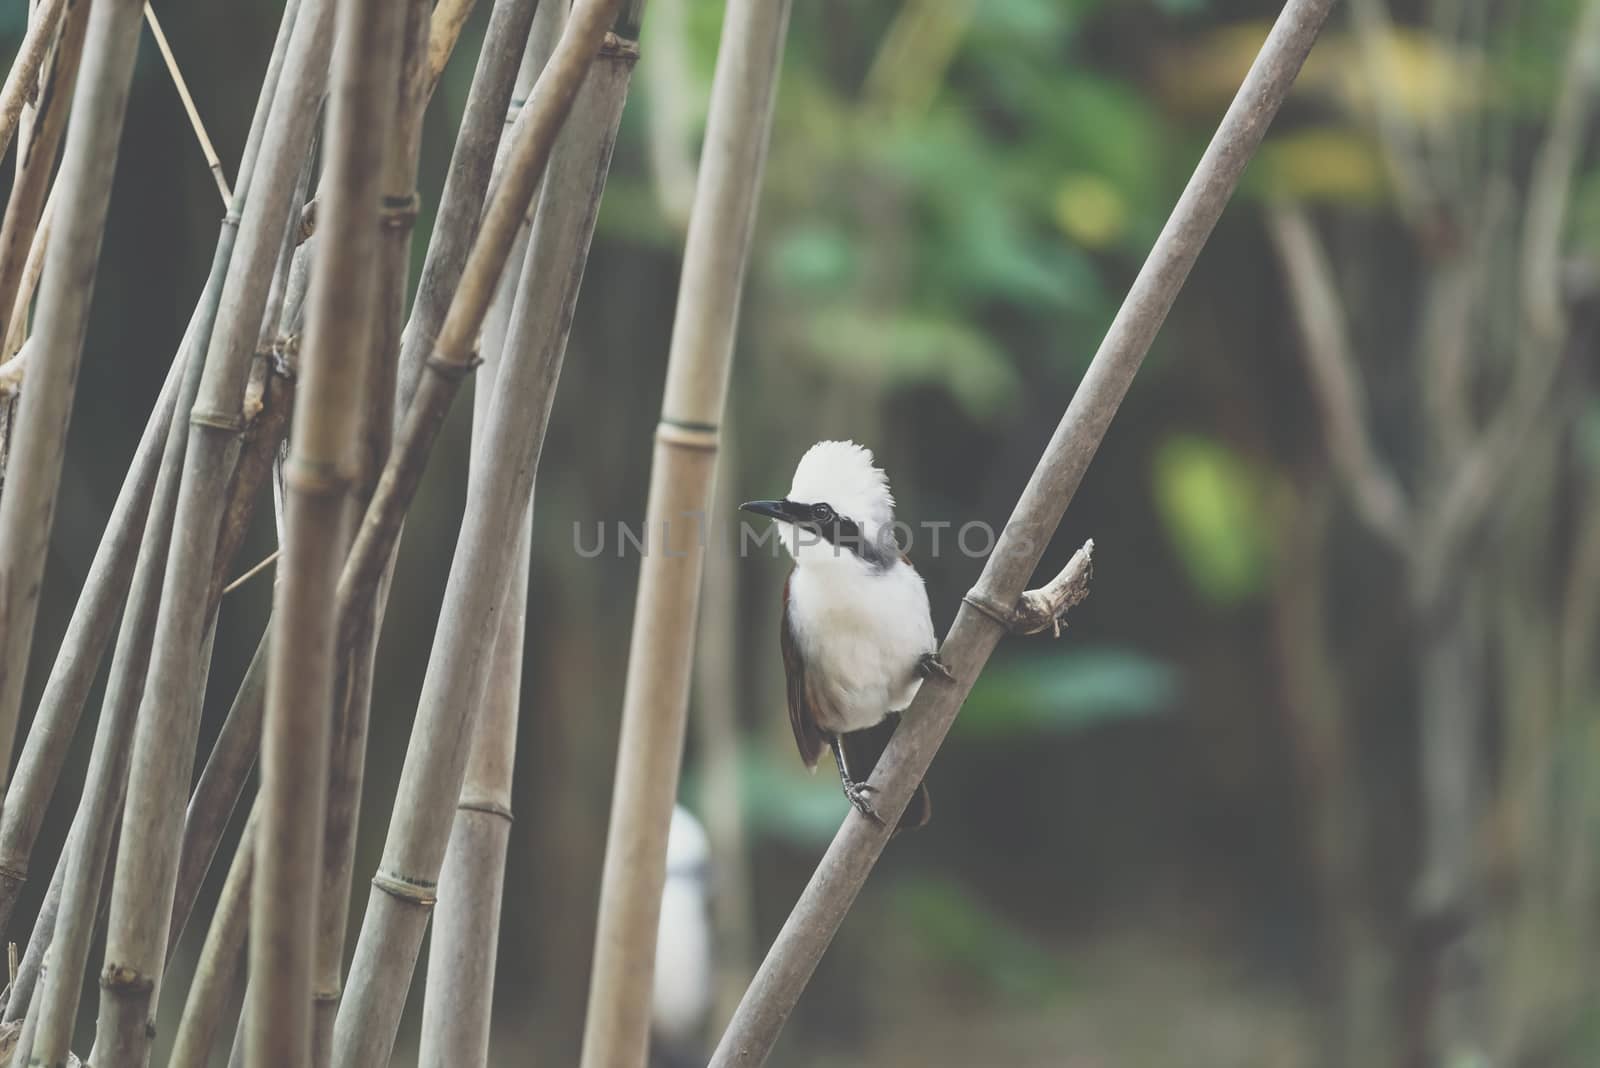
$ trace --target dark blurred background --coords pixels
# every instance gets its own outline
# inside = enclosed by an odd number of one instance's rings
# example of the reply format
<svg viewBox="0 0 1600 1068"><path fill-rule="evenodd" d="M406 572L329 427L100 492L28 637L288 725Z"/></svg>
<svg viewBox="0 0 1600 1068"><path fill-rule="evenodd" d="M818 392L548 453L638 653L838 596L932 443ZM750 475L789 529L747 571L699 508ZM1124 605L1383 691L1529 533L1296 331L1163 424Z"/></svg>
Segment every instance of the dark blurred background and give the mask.
<svg viewBox="0 0 1600 1068"><path fill-rule="evenodd" d="M1600 204L1585 82L1573 124L1552 119L1584 17L1579 0L1350 0L1334 17L1167 323L1040 569L1047 576L1088 536L1098 544L1092 593L1061 640L1010 639L999 648L932 769L933 826L893 842L789 1024L773 1065L1279 1067L1418 1063L1431 1030L1461 1041L1448 1067L1595 1065L1600 1052L1595 976L1600 688L1594 669L1600 565L1600 420L1590 319ZM982 566L952 544L963 522L1002 524L1277 8L1232 0L809 0L795 6L737 354L715 521L733 525L737 500L780 495L803 448L828 436L873 446L909 522L950 521L940 553L914 543L941 630ZM579 555L574 536L641 521L687 210L722 9L714 0L653 0L538 483L516 808L496 994L496 1063L576 1063L638 554ZM136 441L203 280L222 209L149 37L140 57L75 413L30 691L36 697ZM712 1037L846 810L831 772L807 776L788 737L777 635L781 561L709 555L683 800L711 829L719 993ZM381 649L355 908L379 853L463 504L470 402L460 400L408 524ZM158 7L231 178L280 10L272 0ZM488 5L481 2L428 116L416 261L422 255ZM215 733L270 607L270 580L258 579L225 600L202 745ZM1368 508L1374 476L1399 486L1412 524L1398 540L1379 533ZM88 756L83 737L38 852L57 856ZM161 1001L169 1041L200 934L193 928ZM1555 274L1536 274L1535 219L1557 211ZM0 53L14 52L25 19L20 0L0 12ZM1569 185L1546 181L1553 145L1576 153ZM395 1063L408 1064L420 1016L419 979ZM265 508L239 569L274 545Z"/></svg>

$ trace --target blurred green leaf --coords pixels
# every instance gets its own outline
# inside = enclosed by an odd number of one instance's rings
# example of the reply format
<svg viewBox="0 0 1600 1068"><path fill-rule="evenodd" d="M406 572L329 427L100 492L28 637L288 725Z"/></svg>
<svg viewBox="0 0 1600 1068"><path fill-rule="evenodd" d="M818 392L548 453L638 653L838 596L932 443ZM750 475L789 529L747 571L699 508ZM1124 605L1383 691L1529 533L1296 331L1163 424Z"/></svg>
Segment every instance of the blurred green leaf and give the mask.
<svg viewBox="0 0 1600 1068"><path fill-rule="evenodd" d="M916 950L930 958L932 963L955 968L977 976L1008 998L1043 995L1059 989L1067 979L1060 961L1040 947L1038 940L1020 931L965 888L951 881L927 877L903 880L895 885L892 910L897 922L911 932Z"/></svg>
<svg viewBox="0 0 1600 1068"><path fill-rule="evenodd" d="M955 318L904 312L880 314L848 306L819 313L810 321L811 345L833 374L868 376L880 386L892 389L915 385L933 385L943 387L975 420L989 420L1017 399L1021 387L1008 359L980 331Z"/></svg>
<svg viewBox="0 0 1600 1068"><path fill-rule="evenodd" d="M976 682L957 721L956 731L973 738L998 738L1030 733L1077 731L1105 723L1163 713L1171 705L1177 689L1173 668L1134 650L1118 648L1093 648L1006 658L992 662Z"/></svg>
<svg viewBox="0 0 1600 1068"><path fill-rule="evenodd" d="M815 774L808 772L790 748L781 757L762 746L753 744L742 747L740 770L743 810L751 828L758 836L771 836L808 846L823 844L830 841L849 809L829 756L825 755ZM686 790L692 795L699 794L699 781L696 775L685 775Z"/></svg>
<svg viewBox="0 0 1600 1068"><path fill-rule="evenodd" d="M1222 603L1236 602L1260 592L1266 585L1271 558L1271 530L1266 513L1264 479L1260 472L1218 441L1192 436L1175 436L1163 443L1155 456L1154 485L1157 508L1196 589L1208 599Z"/></svg>
<svg viewBox="0 0 1600 1068"><path fill-rule="evenodd" d="M793 229L774 242L770 255L773 273L778 281L799 290L826 291L846 288L857 275L857 251L850 237L841 230L826 225L807 225Z"/></svg>

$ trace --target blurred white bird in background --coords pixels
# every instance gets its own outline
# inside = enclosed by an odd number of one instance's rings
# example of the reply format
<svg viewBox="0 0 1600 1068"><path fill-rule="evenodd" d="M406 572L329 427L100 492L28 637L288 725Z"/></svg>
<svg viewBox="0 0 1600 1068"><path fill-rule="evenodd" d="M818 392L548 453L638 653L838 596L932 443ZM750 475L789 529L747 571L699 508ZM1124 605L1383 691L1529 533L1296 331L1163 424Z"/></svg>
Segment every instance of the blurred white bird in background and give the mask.
<svg viewBox="0 0 1600 1068"><path fill-rule="evenodd" d="M682 805L675 805L671 820L667 850L666 876L659 919L653 984L651 1064L659 1068L684 1068L704 1065L708 1058L705 1029L712 1002L714 972L709 893L710 841L700 821Z"/></svg>

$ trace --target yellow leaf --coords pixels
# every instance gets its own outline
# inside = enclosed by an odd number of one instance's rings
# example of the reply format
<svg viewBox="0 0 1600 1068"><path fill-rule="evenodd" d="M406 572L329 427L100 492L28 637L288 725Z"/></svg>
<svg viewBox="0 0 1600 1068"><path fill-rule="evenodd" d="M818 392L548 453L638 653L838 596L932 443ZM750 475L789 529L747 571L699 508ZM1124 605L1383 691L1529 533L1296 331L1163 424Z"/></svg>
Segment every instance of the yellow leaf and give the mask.
<svg viewBox="0 0 1600 1068"><path fill-rule="evenodd" d="M1054 217L1061 230L1079 244L1092 249L1105 247L1121 236L1126 229L1128 210L1126 200L1114 184L1101 176L1084 172L1075 172L1064 176L1058 188L1054 205Z"/></svg>
<svg viewBox="0 0 1600 1068"><path fill-rule="evenodd" d="M1312 128L1270 139L1261 149L1260 160L1270 193L1295 199L1369 204L1380 200L1384 193L1386 177L1374 146L1369 139L1352 131L1330 128Z"/></svg>

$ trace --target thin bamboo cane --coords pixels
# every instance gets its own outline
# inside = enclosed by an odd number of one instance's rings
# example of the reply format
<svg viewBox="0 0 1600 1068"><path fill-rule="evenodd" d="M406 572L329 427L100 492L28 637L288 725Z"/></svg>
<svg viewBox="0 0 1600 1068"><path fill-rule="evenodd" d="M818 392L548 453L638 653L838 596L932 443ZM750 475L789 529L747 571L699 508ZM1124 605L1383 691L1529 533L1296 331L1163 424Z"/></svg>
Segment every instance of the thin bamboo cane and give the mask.
<svg viewBox="0 0 1600 1068"><path fill-rule="evenodd" d="M56 198L53 185L39 219L12 307L0 352L0 359L9 359L15 353L19 352L25 340L30 317L29 312L43 266L44 254L47 250ZM4 369L0 367L0 391L6 388Z"/></svg>
<svg viewBox="0 0 1600 1068"><path fill-rule="evenodd" d="M540 330L537 341L500 369L486 437L490 459L468 483L468 504L382 862L369 901L336 1028L335 1061L342 1065L376 1065L387 1061L435 891L469 751L456 741L471 727L485 690L487 649L497 627L542 440L633 59L635 47L612 36L587 76L573 109L574 116L551 163L530 240L529 257L542 265L538 285L518 307ZM574 29L594 12L575 10L540 85L560 66ZM514 322L510 333L520 336L524 328Z"/></svg>
<svg viewBox="0 0 1600 1068"><path fill-rule="evenodd" d="M43 693L0 816L0 929L5 928L27 870L30 854L111 631L130 586L135 561L177 397L182 361L175 360L121 489ZM300 0L288 0L241 160L240 181L243 186L253 169ZM229 216L222 224L211 273L179 353L187 352L199 321L205 322L197 351L204 351L217 311L223 278L237 231L238 216Z"/></svg>
<svg viewBox="0 0 1600 1068"><path fill-rule="evenodd" d="M969 596L964 600L940 653L957 680L954 684L922 687L872 776L886 826L891 828L926 771L975 679L1008 627L1000 621L1025 588L1178 292L1317 37L1334 0L1288 0L1130 290ZM764 1063L781 1028L888 839L889 831L851 811L775 941L712 1057L713 1068Z"/></svg>
<svg viewBox="0 0 1600 1068"><path fill-rule="evenodd" d="M72 95L83 131L71 131L59 181L64 192L58 238L47 252L39 302L40 343L30 358L29 385L17 403L11 435L6 492L0 499L0 789L9 771L65 448L65 440L83 342L124 108L114 69L108 73L91 67L80 94L71 94L89 26L88 11L69 6L48 97L41 101L34 150L26 156L0 231L0 313L9 315L43 201L44 193ZM95 38L95 59L117 60L101 34ZM82 247L65 247L76 239Z"/></svg>
<svg viewBox="0 0 1600 1068"><path fill-rule="evenodd" d="M132 578L132 569L148 512L166 437L178 404L185 359L172 362L113 509L62 643L63 652L49 678L31 729L27 735L0 820L0 929L6 928L22 886L26 880L30 856L94 677L93 672L66 658L68 651L103 648ZM179 354L188 349L187 339Z"/></svg>
<svg viewBox="0 0 1600 1068"><path fill-rule="evenodd" d="M389 453L394 433L397 367L413 228L418 202L416 185L426 85L425 73L430 3L413 0L404 6L397 76L383 97L391 114L392 130L378 183L383 207L375 238L376 286L373 323L352 500L355 509L366 509ZM377 644L394 558L394 553L372 599L354 608L360 618L352 644L337 647L324 858L320 875L313 975L312 1066L328 1066L343 969Z"/></svg>
<svg viewBox="0 0 1600 1068"><path fill-rule="evenodd" d="M489 667L490 676L439 881L439 907L433 920L418 1063L424 1068L487 1066L505 865L511 824L511 794L520 699L532 513L531 500L517 539L518 550ZM474 465L486 463L485 431L498 370L511 353L524 350L537 340L509 335L518 295L534 285L534 278L526 278L528 234L525 226L514 249L512 263L522 264L522 272L506 270L485 324L481 349L485 356L474 396ZM540 4L518 77L517 94L525 96L553 48L565 13L560 3ZM524 327L535 325L528 316L515 318Z"/></svg>
<svg viewBox="0 0 1600 1068"><path fill-rule="evenodd" d="M445 316L452 287L460 277L467 254L471 223L478 218L494 152L494 144L511 90L518 56L532 16L531 0L498 0L487 30L430 247L409 331L431 336ZM227 750L218 750L215 777L210 762L200 788L232 803L241 790L253 756L248 728L260 722L258 671L253 663L227 723L241 726ZM341 620L354 611L364 596L354 579L392 554L399 519L409 501L396 496L397 483L391 478L385 491L392 496L386 513L394 518L392 524L368 523L368 539L352 552L339 586L339 611ZM174 932L181 929L203 873L200 855L210 862L222 828L201 823L186 829L184 854L197 857L191 878L180 879L174 916ZM544 164L536 144L532 152L523 151L522 168L536 179ZM536 138L550 118L535 124L533 112L516 130L525 149L529 132ZM426 450L431 440L412 433L410 448ZM560 107L560 93L545 95L542 108ZM248 887L231 906L243 909L248 899ZM257 693L254 709L244 696L247 687ZM439 309L431 323L422 309L431 305ZM342 655L348 655L350 646L341 642ZM242 952L242 945L228 950Z"/></svg>
<svg viewBox="0 0 1600 1068"><path fill-rule="evenodd" d="M648 1050L652 966L664 877L668 826L678 787L704 552L703 530L688 518L709 510L738 315L790 8L789 0L737 0L728 7L715 73L704 150L690 221L660 424L657 429L645 526L662 541L642 562L632 633L583 1048L582 1068L643 1066Z"/></svg>
<svg viewBox="0 0 1600 1068"><path fill-rule="evenodd" d="M298 403L285 470L287 490L286 529L275 607L278 634L271 644L261 761L260 822L255 839L255 891L252 895L246 1064L263 1067L310 1062L314 973L335 682L335 589L346 539L349 483L354 470L359 424L349 413L360 409L378 308L377 278L371 267L380 252L379 194L396 111L394 101L403 41L403 9L387 0L344 0L339 4L328 116L328 154L317 262L313 268Z"/></svg>
<svg viewBox="0 0 1600 1068"><path fill-rule="evenodd" d="M67 0L48 0L32 12L27 31L18 53L0 91L0 157L7 150L18 127L21 114L36 83L37 76L67 5Z"/></svg>
<svg viewBox="0 0 1600 1068"><path fill-rule="evenodd" d="M49 937L49 963L38 1006L30 1008L20 1050L24 1058L36 1047L42 1063L53 1064L65 1054L75 1017L111 844L111 834L124 795L134 717L145 682L181 478L185 439L181 422L170 425L112 661L83 796L75 816L70 845L61 862L67 867L60 905L53 931L36 930L35 937ZM216 286L208 299L202 298L190 347L177 362L185 367L177 410L191 407L198 393L203 362L196 349L204 344L210 309L215 309ZM217 246L211 278L220 279L226 266L229 242L223 239ZM37 1021L37 1036L29 1033Z"/></svg>
<svg viewBox="0 0 1600 1068"><path fill-rule="evenodd" d="M198 400L190 416L184 469L149 678L136 727L124 823L133 840L118 853L94 1062L141 1065L148 1056L147 1020L162 966L171 911L186 790L197 738L203 661L199 658L210 626L206 613L227 485L237 454L241 401L303 161L311 141L331 40L331 0L305 0L296 16L285 61L261 143L259 173L254 173L239 224L238 243L224 285L218 317L211 337Z"/></svg>
<svg viewBox="0 0 1600 1068"><path fill-rule="evenodd" d="M227 1009L228 999L244 969L244 951L249 919L249 899L254 870L257 810L253 808L219 897L213 922L205 937L188 998L184 1006L168 1068L206 1068Z"/></svg>
<svg viewBox="0 0 1600 1068"><path fill-rule="evenodd" d="M410 318L403 336L397 383L397 413L404 420L420 382L425 362L443 325L472 247L483 208L524 48L534 18L535 0L495 0L464 110Z"/></svg>
<svg viewBox="0 0 1600 1068"><path fill-rule="evenodd" d="M7 316L0 338L12 335L11 318L19 302L17 298L40 221L65 126L82 53L89 9L86 1L69 3L54 61L49 64L26 150L19 155L18 177L6 207L3 225L0 229L0 314Z"/></svg>

